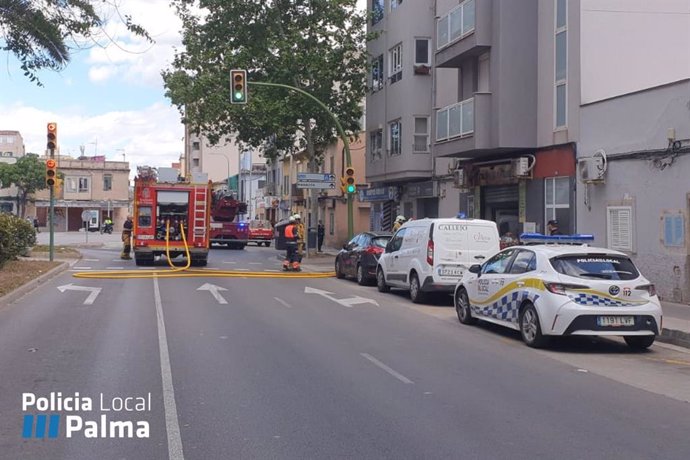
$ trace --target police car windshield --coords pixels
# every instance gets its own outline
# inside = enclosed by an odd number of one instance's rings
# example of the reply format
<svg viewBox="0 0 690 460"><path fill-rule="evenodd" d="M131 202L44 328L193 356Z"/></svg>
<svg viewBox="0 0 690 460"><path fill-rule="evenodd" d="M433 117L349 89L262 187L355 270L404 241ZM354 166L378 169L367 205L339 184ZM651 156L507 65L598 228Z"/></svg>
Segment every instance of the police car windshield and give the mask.
<svg viewBox="0 0 690 460"><path fill-rule="evenodd" d="M582 254L584 255L570 255L555 257L550 260L552 267L559 273L569 276L581 278L596 278L610 280L629 280L636 279L639 275L638 271L630 259L623 257L604 255Z"/></svg>

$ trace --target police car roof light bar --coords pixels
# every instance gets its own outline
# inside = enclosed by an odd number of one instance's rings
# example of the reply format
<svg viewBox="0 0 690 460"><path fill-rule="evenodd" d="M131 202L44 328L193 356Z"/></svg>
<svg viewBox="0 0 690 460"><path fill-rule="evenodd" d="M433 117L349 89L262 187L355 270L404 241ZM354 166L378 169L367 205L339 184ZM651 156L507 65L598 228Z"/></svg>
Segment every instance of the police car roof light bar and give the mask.
<svg viewBox="0 0 690 460"><path fill-rule="evenodd" d="M557 235L545 235L538 233L522 233L520 236L520 240L524 245L537 244L562 244L585 245L594 240L594 236L590 234Z"/></svg>

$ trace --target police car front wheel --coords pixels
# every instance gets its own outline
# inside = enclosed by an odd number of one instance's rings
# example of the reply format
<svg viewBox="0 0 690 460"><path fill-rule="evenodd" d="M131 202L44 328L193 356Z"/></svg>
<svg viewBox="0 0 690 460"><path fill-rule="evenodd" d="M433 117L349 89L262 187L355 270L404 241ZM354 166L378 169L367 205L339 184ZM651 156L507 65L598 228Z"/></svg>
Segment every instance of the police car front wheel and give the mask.
<svg viewBox="0 0 690 460"><path fill-rule="evenodd" d="M478 319L471 317L471 311L469 301L467 294L465 290L461 288L456 291L454 300L456 312L459 320L462 324L471 325L476 323Z"/></svg>

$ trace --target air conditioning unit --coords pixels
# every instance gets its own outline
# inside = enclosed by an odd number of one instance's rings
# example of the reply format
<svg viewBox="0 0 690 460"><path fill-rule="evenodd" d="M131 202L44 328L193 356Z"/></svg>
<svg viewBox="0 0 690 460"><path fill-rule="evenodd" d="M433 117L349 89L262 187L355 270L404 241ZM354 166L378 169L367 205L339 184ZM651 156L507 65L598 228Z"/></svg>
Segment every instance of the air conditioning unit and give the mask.
<svg viewBox="0 0 690 460"><path fill-rule="evenodd" d="M530 162L530 157L520 157L512 160L512 169L514 177L522 178L531 177L531 172L532 168Z"/></svg>
<svg viewBox="0 0 690 460"><path fill-rule="evenodd" d="M467 184L466 179L465 172L464 168L460 168L453 171L454 183L454 187L457 188L467 188Z"/></svg>
<svg viewBox="0 0 690 460"><path fill-rule="evenodd" d="M587 157L581 158L578 162L578 171L580 179L583 183L599 183L603 182L607 168L607 162L605 154L603 150L599 150L591 157Z"/></svg>

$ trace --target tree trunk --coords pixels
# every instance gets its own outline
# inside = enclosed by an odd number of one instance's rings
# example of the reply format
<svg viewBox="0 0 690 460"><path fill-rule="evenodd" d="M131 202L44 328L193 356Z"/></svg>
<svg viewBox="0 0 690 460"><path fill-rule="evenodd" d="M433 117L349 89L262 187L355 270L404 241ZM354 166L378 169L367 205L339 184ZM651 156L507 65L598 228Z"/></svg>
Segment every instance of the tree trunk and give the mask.
<svg viewBox="0 0 690 460"><path fill-rule="evenodd" d="M312 228L316 230L319 218L318 213L319 209L318 198L319 189L310 189L310 203L309 210L311 217L310 222L307 218L306 239L306 247L310 255L315 253L316 251L311 251L309 245L309 239L310 229ZM308 166L309 173L318 173L318 161L313 140L311 129L311 120L306 123L305 135L307 142Z"/></svg>

